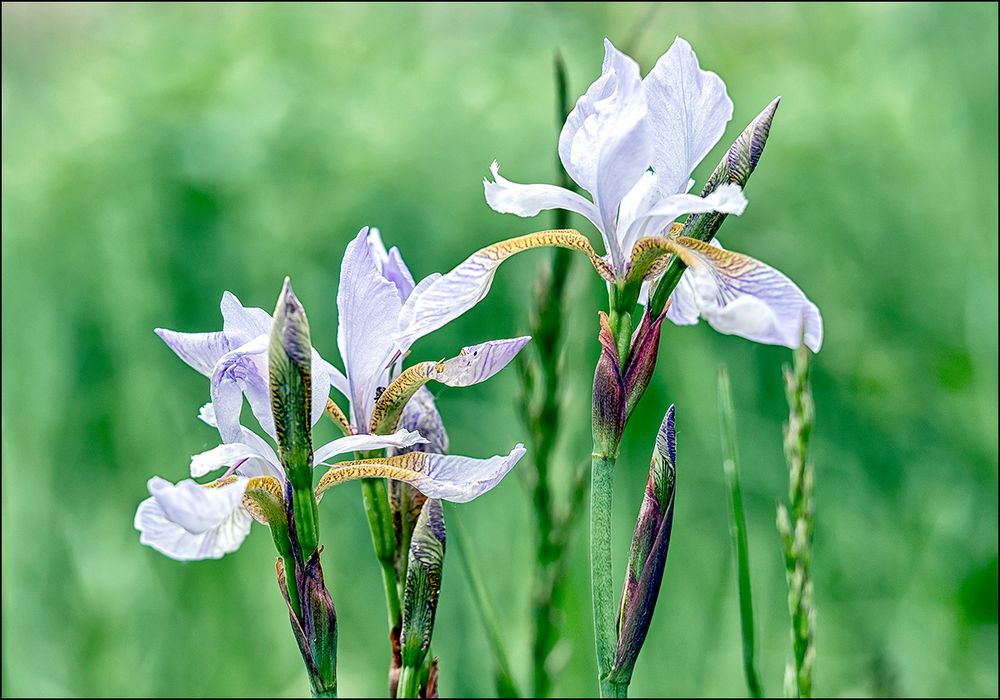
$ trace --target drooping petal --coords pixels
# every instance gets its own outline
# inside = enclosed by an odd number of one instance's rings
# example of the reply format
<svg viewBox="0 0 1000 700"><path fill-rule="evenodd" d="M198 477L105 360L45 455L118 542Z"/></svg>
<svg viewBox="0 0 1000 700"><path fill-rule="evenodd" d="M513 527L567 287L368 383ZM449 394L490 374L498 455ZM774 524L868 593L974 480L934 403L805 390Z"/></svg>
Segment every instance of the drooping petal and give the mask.
<svg viewBox="0 0 1000 700"><path fill-rule="evenodd" d="M741 215L747 206L747 200L741 188L736 184L724 183L705 197L689 194L676 194L667 197L633 219L623 237L622 249L626 259L631 255L634 244L641 236L653 236L662 234L678 216L716 211L728 214Z"/></svg>
<svg viewBox="0 0 1000 700"><path fill-rule="evenodd" d="M401 449L429 442L418 433L407 430L400 430L390 435L382 435L360 434L347 436L336 439L318 448L314 454L314 465L319 465L336 455L359 451L365 451L390 448Z"/></svg>
<svg viewBox="0 0 1000 700"><path fill-rule="evenodd" d="M429 498L436 498L457 502L467 502L496 486L521 458L525 453L524 445L519 444L507 455L500 455L485 459L420 452L413 452L392 457L346 462L335 465L321 478L316 493L321 493L333 485L346 481L371 477L384 477L409 483Z"/></svg>
<svg viewBox="0 0 1000 700"><path fill-rule="evenodd" d="M399 329L394 336L398 349L404 352L419 338L442 327L479 303L489 291L496 270L502 262L517 253L537 247L563 247L586 253L600 274L607 280L614 280L614 273L604 260L596 254L585 235L573 230L555 230L535 233L499 242L477 251L444 276L429 278L421 281L405 303L399 316Z"/></svg>
<svg viewBox="0 0 1000 700"><path fill-rule="evenodd" d="M167 329L157 328L155 332L183 361L203 375L210 377L214 367L220 358L232 349L231 345L223 332L187 333L172 331Z"/></svg>
<svg viewBox="0 0 1000 700"><path fill-rule="evenodd" d="M691 302L696 306L699 315L720 332L740 336L756 342L797 348L803 340L816 353L822 345L823 327L819 310L792 281L780 272L755 259L686 237L676 238L676 253L689 268L682 278L690 276L690 288L681 294L678 315L683 319L688 317ZM686 300L683 296L693 291Z"/></svg>
<svg viewBox="0 0 1000 700"><path fill-rule="evenodd" d="M211 393L217 424L224 442L238 442L240 431L239 417L242 409L242 395L246 395L252 410L262 429L270 436L275 436L274 421L270 403L268 369L268 336L260 336L229 353L218 362L212 376Z"/></svg>
<svg viewBox="0 0 1000 700"><path fill-rule="evenodd" d="M491 166L493 181L484 178L485 197L490 207L500 213L509 213L524 217L533 217L543 210L562 209L580 214L592 222L598 230L602 230L602 221L597 206L577 193L559 186L544 184L517 184L499 175L499 165L495 160Z"/></svg>
<svg viewBox="0 0 1000 700"><path fill-rule="evenodd" d="M383 276L395 285L399 293L401 300L405 301L416 285L414 279L396 247L386 250L378 229L373 227L369 229L368 241L377 264Z"/></svg>
<svg viewBox="0 0 1000 700"><path fill-rule="evenodd" d="M661 197L686 192L689 178L694 169L720 139L733 112L733 105L727 93L723 80L714 72L702 70L691 45L679 36L670 48L659 60L643 81L648 108L648 120L651 126L653 149L652 165L657 175L657 184Z"/></svg>
<svg viewBox="0 0 1000 700"><path fill-rule="evenodd" d="M449 386L458 387L470 386L487 380L508 365L517 354L530 340L530 335L515 338L491 341L463 348L458 356L445 361L436 367L433 373L433 379Z"/></svg>
<svg viewBox="0 0 1000 700"><path fill-rule="evenodd" d="M605 56L601 75L578 101L568 117L560 135L559 148L560 157L566 170L578 184L592 194L601 218L600 228L615 268L622 262L614 227L619 204L650 164L650 136L646 119L647 107L638 65L634 60L617 50L609 41L605 39Z"/></svg>
<svg viewBox="0 0 1000 700"><path fill-rule="evenodd" d="M235 348L245 344L261 335L269 335L271 331L272 321L271 315L262 309L254 307L244 307L237 297L229 291L225 291L220 306L224 321L224 332L230 341L231 347Z"/></svg>
<svg viewBox="0 0 1000 700"><path fill-rule="evenodd" d="M391 356L393 348L393 334L396 330L401 304L400 296L395 285L384 277L379 270L367 239L368 227L361 230L357 236L348 246L343 259L337 300L339 317L338 344L347 372L352 421L357 429L364 430L374 401L375 387L385 383L387 361Z"/></svg>
<svg viewBox="0 0 1000 700"><path fill-rule="evenodd" d="M212 488L203 487L190 480L184 480L175 485L155 476L148 484L151 497L143 501L137 509L134 525L140 532L140 542L178 560L216 559L237 549L250 531L251 515L241 506L248 479L237 479L231 483Z"/></svg>

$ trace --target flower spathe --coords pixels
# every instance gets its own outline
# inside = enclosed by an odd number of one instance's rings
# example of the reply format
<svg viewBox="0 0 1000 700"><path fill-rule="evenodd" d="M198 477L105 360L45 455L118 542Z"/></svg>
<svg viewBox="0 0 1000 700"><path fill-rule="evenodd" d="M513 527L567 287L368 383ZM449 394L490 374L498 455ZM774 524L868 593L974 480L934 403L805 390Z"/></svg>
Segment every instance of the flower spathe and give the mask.
<svg viewBox="0 0 1000 700"><path fill-rule="evenodd" d="M612 285L647 284L661 271L640 255L644 242L651 238L664 241L656 255L676 255L690 267L672 296L673 304L686 310L668 315L675 323L694 323L701 317L719 331L766 343L797 347L804 332L807 344L816 352L822 343L822 323L818 309L786 276L757 260L728 251L706 252L701 241L678 235L670 226L679 216L715 212L740 215L748 204L740 186L726 181L703 197L690 194L692 172L721 137L734 109L719 75L701 69L690 45L679 37L644 79L636 62L606 41L602 74L581 97L565 122L559 141L559 156L568 174L590 197L549 184L519 184L502 177L496 161L491 167L492 179L484 179L485 199L495 211L529 217L549 209L565 209L586 217L600 232L606 250L603 259L595 254L587 238L575 231L549 231L497 243L478 251L445 275L413 291L404 314L406 323L396 334L401 340L442 326L479 302L487 293L498 265L515 252L541 246L570 247L588 254L600 274Z"/></svg>

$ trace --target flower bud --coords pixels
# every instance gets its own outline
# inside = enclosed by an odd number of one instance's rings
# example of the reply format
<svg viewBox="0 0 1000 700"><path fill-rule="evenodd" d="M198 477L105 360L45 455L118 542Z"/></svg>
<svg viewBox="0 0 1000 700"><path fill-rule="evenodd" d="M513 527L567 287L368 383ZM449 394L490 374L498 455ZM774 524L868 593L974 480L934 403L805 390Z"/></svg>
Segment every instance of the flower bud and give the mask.
<svg viewBox="0 0 1000 700"><path fill-rule="evenodd" d="M445 551L445 527L441 502L435 499L427 499L422 509L412 535L402 607L402 625L400 637L400 651L403 668L420 669L430 645L441 584L441 576Z"/></svg>
<svg viewBox="0 0 1000 700"><path fill-rule="evenodd" d="M670 406L665 416L658 433L651 461L648 481L634 532L618 621L619 640L610 677L611 682L626 684L630 681L634 666L647 634L661 585L670 538L673 516L676 470L674 407Z"/></svg>
<svg viewBox="0 0 1000 700"><path fill-rule="evenodd" d="M601 353L595 371L592 406L592 418L594 434L595 449L601 449L607 454L615 453L624 428L626 413L625 384L615 338L609 324L608 316L601 311L599 340L601 347Z"/></svg>
<svg viewBox="0 0 1000 700"><path fill-rule="evenodd" d="M629 417L648 385L655 367L657 357L661 327L665 314L661 313L658 317L654 318L647 308L644 313L638 329L632 341L625 370L625 383L626 405L625 420Z"/></svg>
<svg viewBox="0 0 1000 700"><path fill-rule="evenodd" d="M301 619L295 614L293 602L290 597L283 561L279 558L276 563L276 571L279 587L288 607L294 634L309 676L314 697L336 697L337 618L331 596L325 586L318 551L310 557L303 570L296 567L298 595L302 603Z"/></svg>
<svg viewBox="0 0 1000 700"><path fill-rule="evenodd" d="M304 309L292 290L289 279L286 278L275 311L269 347L269 363L270 395L281 462L293 484L307 479L312 484L312 451L310 413L311 399L311 345L309 328Z"/></svg>

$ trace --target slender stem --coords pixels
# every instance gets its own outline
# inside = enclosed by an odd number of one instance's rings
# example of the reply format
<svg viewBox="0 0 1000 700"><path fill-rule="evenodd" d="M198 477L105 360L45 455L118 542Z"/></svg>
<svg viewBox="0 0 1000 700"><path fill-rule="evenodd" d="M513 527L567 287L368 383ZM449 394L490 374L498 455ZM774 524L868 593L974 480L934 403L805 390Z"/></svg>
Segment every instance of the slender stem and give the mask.
<svg viewBox="0 0 1000 700"><path fill-rule="evenodd" d="M757 665L757 645L750 573L748 538L740 484L734 414L729 377L726 367L722 365L719 370L718 388L720 417L724 457L723 466L731 497L731 530L737 562L739 602L745 679L750 696L754 698L765 697Z"/></svg>
<svg viewBox="0 0 1000 700"><path fill-rule="evenodd" d="M598 673L602 697L614 697L612 685L604 680L610 673L617 644L615 617L617 608L614 601L614 588L611 563L612 549L612 516L613 472L616 456L603 449L595 449L592 459L591 490L591 564L594 623Z"/></svg>

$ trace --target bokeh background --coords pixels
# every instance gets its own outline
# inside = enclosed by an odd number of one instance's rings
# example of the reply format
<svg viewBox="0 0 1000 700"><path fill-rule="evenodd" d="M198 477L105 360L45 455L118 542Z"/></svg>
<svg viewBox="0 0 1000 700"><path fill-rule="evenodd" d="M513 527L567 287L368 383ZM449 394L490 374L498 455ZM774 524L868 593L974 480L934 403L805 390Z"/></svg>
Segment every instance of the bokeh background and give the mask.
<svg viewBox="0 0 1000 700"><path fill-rule="evenodd" d="M274 581L271 539L258 527L241 550L220 561L178 564L139 544L131 521L149 475L184 478L190 454L217 444L212 431L194 418L209 388L153 335L152 328L215 330L223 289L270 310L287 273L307 307L317 348L336 362L336 290L341 252L362 224L377 225L419 276L450 267L484 244L551 224L492 213L483 202L482 178L495 157L512 180L555 181L554 51L566 57L574 98L598 75L604 35L629 49L647 71L678 33L693 42L703 65L723 75L736 106L731 129L696 174L703 180L729 141L776 94L784 96L743 217L726 222L722 239L792 275L823 310L827 338L814 369L818 506L815 563L819 631L816 692L831 695L997 694L997 9L995 5L613 5L498 4L457 6L3 5L3 695L297 695L308 690ZM632 690L635 695L743 694L738 621L715 393L717 366L728 362L733 377L765 686L778 694L789 647L783 569L773 521L787 482L780 429L786 415L780 369L790 352L719 335L703 325L665 331L656 378L631 423L618 467L615 500L616 572L622 573L656 426L669 402L678 404L680 490L666 581ZM381 588L356 483L330 492L322 505L325 569L340 615L340 685L343 696L384 694L387 649ZM516 473L483 499L448 511L472 537L520 680L527 679L532 531L526 486ZM589 395L601 285L581 261L574 269L568 301L561 472L589 455ZM491 695L493 664L461 567L452 548L434 642L446 695ZM438 392L456 453L494 455L524 436L515 409L516 375L509 371L476 388ZM416 356L439 358L470 342L515 334L525 326L531 280L549 254L535 251L506 263L485 303L416 347ZM590 695L594 690L585 519L574 540L556 693Z"/></svg>

